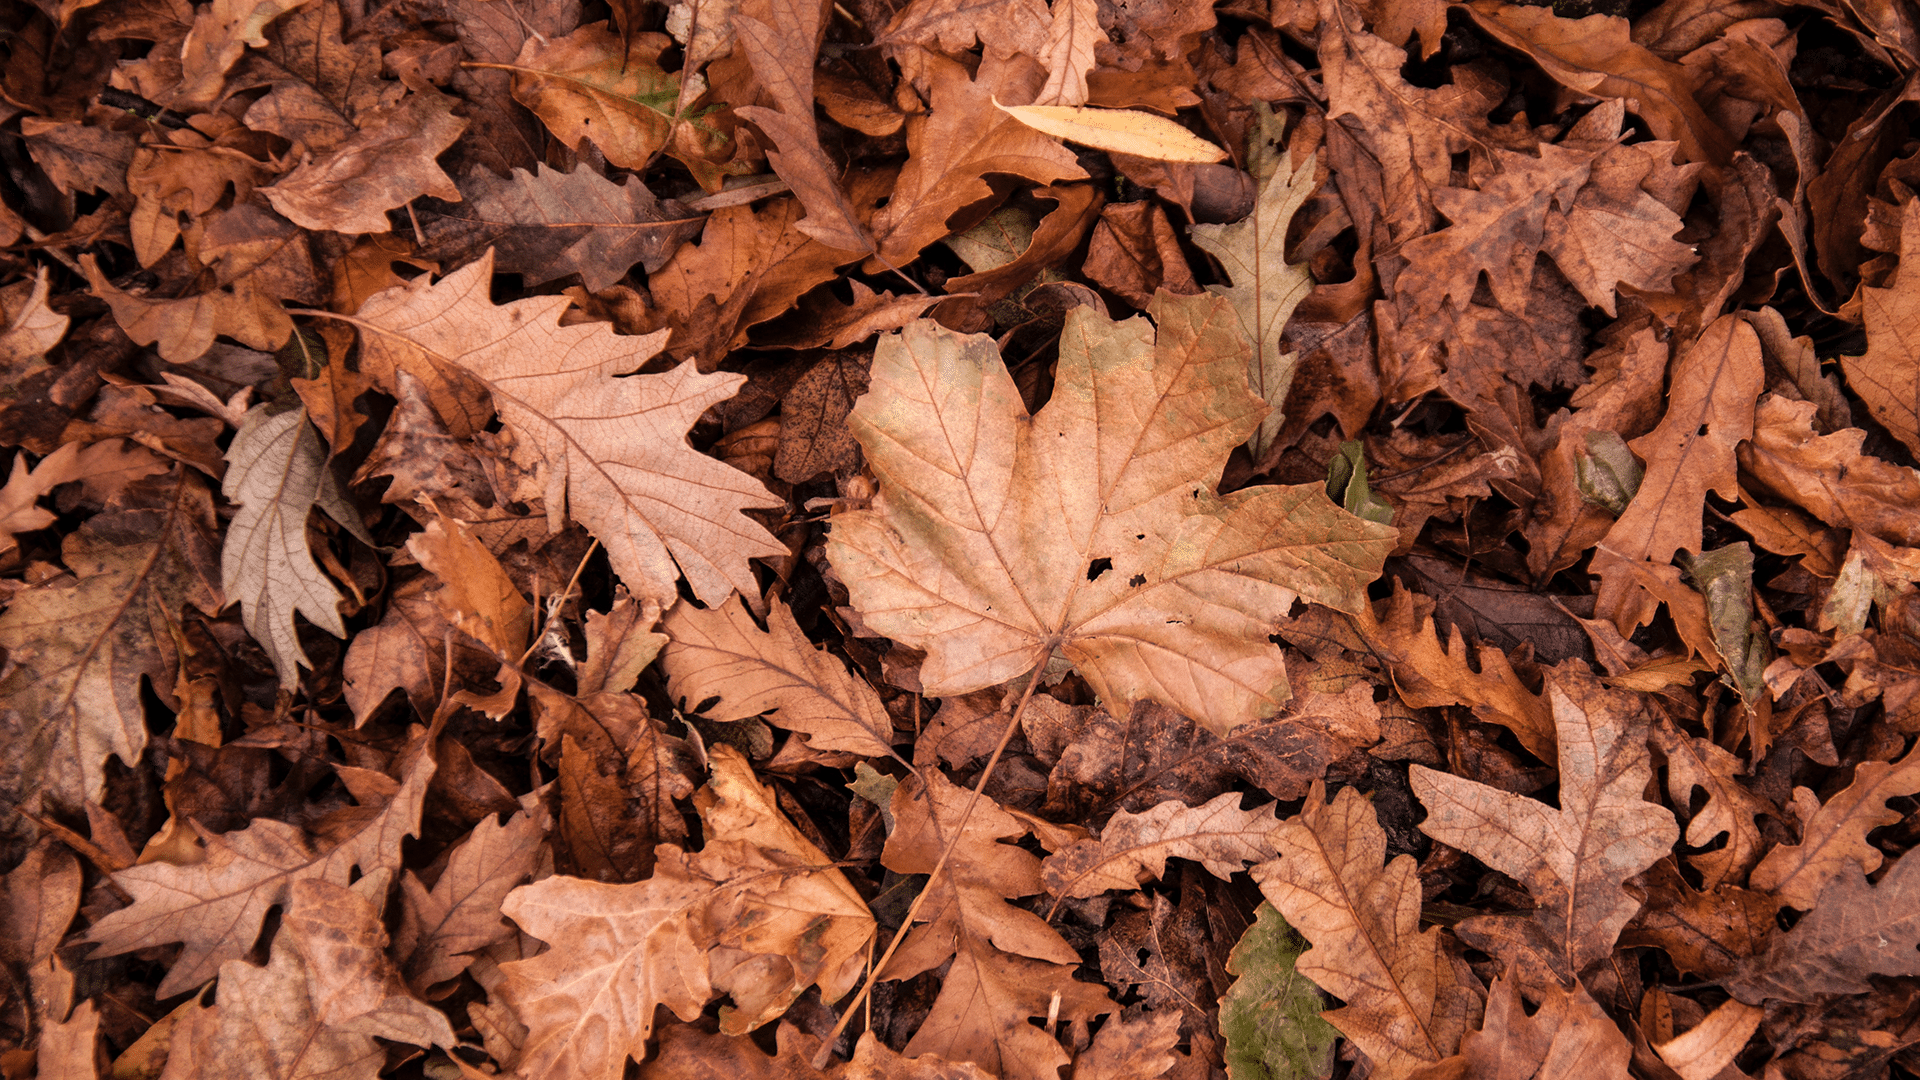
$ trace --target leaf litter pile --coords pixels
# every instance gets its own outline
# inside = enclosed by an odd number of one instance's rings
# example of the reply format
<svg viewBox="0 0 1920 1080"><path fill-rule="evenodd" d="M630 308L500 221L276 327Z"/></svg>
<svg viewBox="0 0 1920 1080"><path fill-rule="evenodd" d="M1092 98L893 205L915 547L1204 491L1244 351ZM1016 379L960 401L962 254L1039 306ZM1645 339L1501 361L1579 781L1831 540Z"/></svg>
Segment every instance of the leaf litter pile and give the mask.
<svg viewBox="0 0 1920 1080"><path fill-rule="evenodd" d="M378 1077L1078 1080L1830 1079L1920 1077L1920 600L1920 270L1920 25L1889 0L1566 0L1552 7L1430 0L210 0L6 0L0 232L0 1070L0 1078Z"/></svg>

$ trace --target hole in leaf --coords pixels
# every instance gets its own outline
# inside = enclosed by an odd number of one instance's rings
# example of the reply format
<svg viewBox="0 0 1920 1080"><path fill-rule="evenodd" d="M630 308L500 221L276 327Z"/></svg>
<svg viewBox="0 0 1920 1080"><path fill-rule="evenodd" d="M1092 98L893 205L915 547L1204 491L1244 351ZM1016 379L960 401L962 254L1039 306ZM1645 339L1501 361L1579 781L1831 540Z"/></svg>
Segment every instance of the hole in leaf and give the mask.
<svg viewBox="0 0 1920 1080"><path fill-rule="evenodd" d="M1112 569L1112 559L1107 557L1101 557L1090 562L1087 571L1087 580L1095 581L1106 572Z"/></svg>
<svg viewBox="0 0 1920 1080"><path fill-rule="evenodd" d="M1136 574L1128 580L1131 587L1138 587L1146 582L1146 578L1141 574Z"/></svg>

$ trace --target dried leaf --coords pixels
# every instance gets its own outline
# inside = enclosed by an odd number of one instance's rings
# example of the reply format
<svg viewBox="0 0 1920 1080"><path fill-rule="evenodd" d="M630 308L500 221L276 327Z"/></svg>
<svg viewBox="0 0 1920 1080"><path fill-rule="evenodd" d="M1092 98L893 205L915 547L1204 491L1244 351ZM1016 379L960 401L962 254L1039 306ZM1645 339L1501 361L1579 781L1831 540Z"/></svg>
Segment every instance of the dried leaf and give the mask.
<svg viewBox="0 0 1920 1080"><path fill-rule="evenodd" d="M1149 160L1207 164L1226 160L1228 153L1173 122L1152 113L1085 106L1042 105L1003 105L996 99L993 105L1026 126L1053 137L1113 153L1120 153Z"/></svg>
<svg viewBox="0 0 1920 1080"><path fill-rule="evenodd" d="M1900 821L1900 814L1887 806L1888 800L1920 792L1920 748L1896 762L1864 761L1855 767L1852 782L1802 820L1799 844L1779 844L1767 852L1750 876L1751 887L1775 894L1783 904L1803 910L1811 909L1826 885L1856 866L1863 872L1872 872L1881 865L1883 854L1865 839L1874 829ZM1808 807L1818 801L1810 790L1796 788L1795 805Z"/></svg>
<svg viewBox="0 0 1920 1080"><path fill-rule="evenodd" d="M1920 860L1900 859L1873 885L1856 865L1845 865L1824 885L1810 911L1789 931L1776 935L1766 952L1748 958L1726 985L1729 992L1751 1005L1765 1000L1816 1001L1821 995L1872 993L1868 975L1912 976L1920 973L1920 904L1915 904L1915 882L1920 880Z"/></svg>
<svg viewBox="0 0 1920 1080"><path fill-rule="evenodd" d="M114 882L132 896L135 902L96 921L83 940L102 946L99 955L116 955L164 943L181 942L183 947L159 987L163 998L200 986L219 972L223 978L253 945L271 908L288 904L295 882L310 878L340 885L382 871L393 873L400 867L402 838L418 833L426 790L435 770L431 755L419 753L398 785L382 774L361 772L354 780L370 791L385 787L385 806L363 806L364 824L333 846L316 845L303 830L279 821L259 817L243 830L217 835L196 827L205 844L204 861L187 866L155 861L116 872Z"/></svg>
<svg viewBox="0 0 1920 1080"><path fill-rule="evenodd" d="M1161 325L1155 340L1142 320L1115 324L1077 309L1068 314L1054 396L1038 415L1029 417L988 341L916 324L878 350L871 389L850 419L883 486L872 510L837 516L827 552L870 627L929 654L919 674L928 694L962 693L1018 677L1060 650L1110 705L1153 697L1222 733L1274 711L1289 695L1280 653L1265 640L1267 613L1286 610L1297 594L1349 610L1390 544L1391 531L1332 508L1317 485L1262 487L1216 497L1173 461L1192 455L1219 460L1256 425L1264 407L1246 391L1236 323L1223 300L1162 297L1152 312ZM924 400L923 385L944 387L937 400Z"/></svg>
<svg viewBox="0 0 1920 1080"><path fill-rule="evenodd" d="M1261 903L1254 922L1236 944L1225 969L1238 977L1220 1001L1219 1028L1226 1042L1225 1053L1229 1074L1237 1080L1278 1080L1321 1075L1331 1066L1338 1032L1322 1018L1325 998L1295 967L1305 944L1270 903Z"/></svg>
<svg viewBox="0 0 1920 1080"><path fill-rule="evenodd" d="M355 318L365 348L383 351L388 365L416 370L445 365L481 382L501 420L547 469L549 515L557 515L563 506L601 541L617 574L637 596L667 605L677 596L673 582L684 572L697 597L716 605L735 589L757 594L746 559L785 555L788 550L740 510L778 505L753 478L691 450L683 434L706 407L731 395L745 379L737 375L701 375L685 364L666 373L615 378L642 365L664 342L664 335L622 340L603 325L560 326L564 297L536 298L495 306L486 295L493 261L484 258L430 285L424 278L369 299Z"/></svg>
<svg viewBox="0 0 1920 1080"><path fill-rule="evenodd" d="M1252 874L1267 898L1313 947L1297 957L1296 969L1346 1004L1322 1015L1372 1061L1375 1077L1397 1080L1453 1054L1480 1010L1477 984L1439 928L1419 929L1420 891L1412 856L1400 855L1383 866L1387 841L1367 800L1355 788L1343 788L1330 804L1323 784L1316 781L1299 816L1283 821L1275 835L1281 858L1255 866Z"/></svg>
<svg viewBox="0 0 1920 1080"><path fill-rule="evenodd" d="M458 139L468 122L451 114L454 100L438 93L414 93L394 105L377 108L357 118L357 132L322 157L303 162L283 179L261 191L280 213L301 227L348 233L383 233L389 230L386 211L401 207L423 194L455 202L461 198L458 188L433 159Z"/></svg>
<svg viewBox="0 0 1920 1080"><path fill-rule="evenodd" d="M1555 987L1532 1015L1527 1014L1515 979L1495 979L1488 998L1484 1027L1465 1036L1460 1057L1416 1074L1417 1080L1439 1080L1446 1077L1471 1077L1480 1080L1564 1080L1595 1075L1626 1076L1634 1048L1581 984L1575 983L1571 992Z"/></svg>
<svg viewBox="0 0 1920 1080"><path fill-rule="evenodd" d="M768 603L767 631L760 630L743 606L730 602L718 609L698 610L681 603L672 609L662 627L671 639L662 657L670 696L716 720L731 721L764 714L777 726L806 734L811 747L871 756L895 756L891 746L893 723L873 688L850 675L841 661L806 640L785 603L776 598Z"/></svg>
<svg viewBox="0 0 1920 1080"><path fill-rule="evenodd" d="M1140 815L1121 811L1106 824L1097 840L1083 840L1046 858L1042 871L1048 892L1065 899L1095 896L1106 890L1132 891L1147 880L1164 876L1167 858L1176 857L1198 862L1216 876L1225 879L1245 869L1245 864L1269 860L1276 855L1271 836L1276 824L1270 805L1251 811L1239 808L1240 796L1230 791L1194 808L1171 799Z"/></svg>
<svg viewBox="0 0 1920 1080"><path fill-rule="evenodd" d="M1459 848L1525 884L1538 905L1530 919L1513 926L1565 985L1591 964L1610 956L1619 933L1641 905L1622 885L1667 853L1680 836L1671 811L1641 799L1652 772L1645 745L1646 706L1631 694L1601 689L1597 684L1550 679L1547 688L1556 726L1560 785L1557 808L1454 775L1413 765L1410 785L1429 813L1420 830L1440 841ZM1492 923L1514 917L1482 916L1469 921L1495 933Z"/></svg>

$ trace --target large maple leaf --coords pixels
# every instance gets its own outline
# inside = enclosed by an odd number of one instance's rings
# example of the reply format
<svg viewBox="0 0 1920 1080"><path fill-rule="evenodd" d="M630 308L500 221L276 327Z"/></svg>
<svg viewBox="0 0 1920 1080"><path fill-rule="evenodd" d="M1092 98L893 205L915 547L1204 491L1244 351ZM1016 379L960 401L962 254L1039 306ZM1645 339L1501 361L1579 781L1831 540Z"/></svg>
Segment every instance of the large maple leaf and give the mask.
<svg viewBox="0 0 1920 1080"><path fill-rule="evenodd" d="M690 448L684 435L706 408L731 396L746 379L738 374L699 374L690 363L662 373L619 378L655 355L667 335L621 338L605 324L561 326L566 297L537 297L496 306L487 297L494 263L490 254L433 284L423 279L369 298L355 318L375 371L406 368L437 382L453 367L484 386L500 419L546 469L548 513L566 512L595 535L606 549L614 570L635 594L669 606L677 597L675 582L682 571L702 602L715 606L734 590L758 593L746 560L785 554L787 549L740 511L782 505L752 477Z"/></svg>
<svg viewBox="0 0 1920 1080"><path fill-rule="evenodd" d="M870 628L929 654L920 674L928 695L961 694L1019 677L1061 651L1110 705L1151 697L1222 732L1275 711L1290 695L1281 653L1268 636L1298 596L1355 612L1398 534L1335 508L1320 485L1261 486L1217 496L1210 481L1267 410L1247 389L1248 350L1234 309L1222 298L1160 295L1150 308L1159 332L1139 317L1119 324L1080 308L1066 316L1053 399L1030 416L989 338L956 334L923 319L882 344L875 356L871 387L849 419L882 485L873 509L835 517L828 555Z"/></svg>

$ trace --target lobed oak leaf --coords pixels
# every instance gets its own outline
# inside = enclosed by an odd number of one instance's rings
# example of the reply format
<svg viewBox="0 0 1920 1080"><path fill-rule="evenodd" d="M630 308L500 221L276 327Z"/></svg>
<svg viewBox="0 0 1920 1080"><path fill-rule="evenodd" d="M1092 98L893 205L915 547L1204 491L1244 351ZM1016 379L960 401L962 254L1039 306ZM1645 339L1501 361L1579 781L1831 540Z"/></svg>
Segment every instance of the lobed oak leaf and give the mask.
<svg viewBox="0 0 1920 1080"><path fill-rule="evenodd" d="M828 247L851 252L872 252L874 244L839 181L838 171L822 149L814 120L814 67L821 34L821 6L811 0L768 0L772 24L746 14L733 15L732 24L755 76L776 107L744 106L735 111L772 137L778 149L767 152L768 162L807 209L807 216L794 227Z"/></svg>
<svg viewBox="0 0 1920 1080"><path fill-rule="evenodd" d="M1767 393L1757 404L1753 436L1738 447L1740 469L1772 492L1799 505L1830 526L1863 530L1894 545L1920 546L1920 475L1863 451L1866 432L1853 426L1820 436L1814 426L1817 405Z"/></svg>
<svg viewBox="0 0 1920 1080"><path fill-rule="evenodd" d="M50 803L74 811L102 795L109 755L131 766L148 746L142 677L164 701L173 698L184 609L217 612L224 604L214 564L217 526L212 497L200 475L176 466L170 474L136 480L62 542L62 556L72 576L61 575L14 594L0 617L0 645L8 656L0 677L0 736L11 751L0 758L0 798L36 813Z"/></svg>
<svg viewBox="0 0 1920 1080"><path fill-rule="evenodd" d="M1716 319L1673 363L1666 414L1651 432L1628 443L1646 464L1646 473L1631 501L1600 543L1601 551L1629 560L1667 563L1677 550L1701 551L1703 502L1709 490L1729 499L1737 494L1735 448L1754 433L1754 404L1762 390L1763 368L1759 339L1747 322L1729 314Z"/></svg>
<svg viewBox="0 0 1920 1080"><path fill-rule="evenodd" d="M877 351L870 388L849 419L882 486L872 509L836 516L827 554L869 627L929 654L919 673L927 694L952 695L994 685L1030 672L1058 650L1113 709L1142 698L1160 700L1220 733L1274 712L1290 693L1280 652L1267 639L1271 618L1301 596L1349 610L1361 604L1361 588L1376 575L1394 534L1333 507L1320 485L1251 488L1219 497L1195 480L1194 461L1219 461L1256 426L1265 407L1247 391L1237 320L1223 299L1161 295L1153 306L1157 334L1140 318L1117 324L1077 308L1067 314L1053 397L1030 417L990 342L917 322Z"/></svg>
<svg viewBox="0 0 1920 1080"><path fill-rule="evenodd" d="M1516 978L1496 978L1490 990L1483 1027L1463 1037L1460 1056L1413 1073L1414 1080L1568 1080L1593 1076L1626 1076L1634 1048L1602 1008L1577 981L1570 991L1557 987L1548 990L1535 1013L1527 1013Z"/></svg>
<svg viewBox="0 0 1920 1080"><path fill-rule="evenodd" d="M1867 332L1867 346L1863 355L1841 358L1848 385L1857 393L1872 415L1909 449L1920 452L1920 377L1916 377L1915 355L1920 349L1920 338L1915 338L1915 284L1920 281L1920 271L1905 275L1897 274L1884 288L1864 284L1860 290L1860 316ZM1902 210L1899 247L1907 266L1919 261L1905 258L1910 253L1920 253L1920 207L1909 200Z"/></svg>
<svg viewBox="0 0 1920 1080"><path fill-rule="evenodd" d="M1764 953L1748 957L1724 985L1737 999L1756 1006L1767 999L1812 1002L1824 995L1873 993L1868 975L1920 976L1920 861L1902 857L1873 885L1859 866L1845 863L1823 885L1810 911L1787 932L1776 934Z"/></svg>
<svg viewBox="0 0 1920 1080"><path fill-rule="evenodd" d="M557 947L537 957L504 964L501 995L530 1030L518 1068L529 1078L619 1077L627 1057L644 1060L656 1005L664 1004L683 1020L693 1020L717 991L730 990L746 1015L723 1020L736 1035L776 1016L812 982L834 998L849 990L874 925L863 901L827 857L788 824L738 751L720 744L713 748L714 781L701 795L701 809L713 838L698 854L661 844L652 878L621 886L558 876L513 890L502 910L528 933ZM740 962L757 957L778 962L764 966Z"/></svg>
<svg viewBox="0 0 1920 1080"><path fill-rule="evenodd" d="M291 319L276 298L260 291L250 279L243 278L230 286L172 299L138 296L116 288L98 268L92 254L81 255L81 266L91 285L91 291L108 304L121 328L137 343L154 345L164 360L182 365L203 356L213 347L216 336L224 335L258 349L276 349L285 344L294 330Z"/></svg>
<svg viewBox="0 0 1920 1080"><path fill-rule="evenodd" d="M1275 837L1281 857L1254 867L1252 874L1266 897L1313 946L1296 958L1296 969L1346 1004L1322 1015L1373 1062L1373 1075L1386 1080L1405 1080L1423 1066L1449 1058L1480 1011L1478 983L1438 928L1419 930L1421 895L1413 858L1402 854L1384 865L1387 842L1371 804L1354 788L1346 787L1329 803L1323 783L1316 781L1299 815L1281 822Z"/></svg>
<svg viewBox="0 0 1920 1080"><path fill-rule="evenodd" d="M424 278L370 298L353 320L377 369L408 368L418 374L445 367L481 384L501 421L519 437L523 451L546 467L549 521L566 512L601 540L615 572L636 596L671 605L681 572L704 603L717 604L733 590L758 593L746 559L784 555L788 550L741 511L779 505L756 480L688 447L683 435L707 407L732 395L745 376L697 373L689 363L663 373L617 378L650 358L666 337L618 338L605 324L560 326L565 297L539 297L496 306L487 298L493 260L485 257L433 284Z"/></svg>
<svg viewBox="0 0 1920 1080"><path fill-rule="evenodd" d="M413 93L393 105L376 107L356 117L356 132L324 155L305 161L262 193L282 215L304 228L352 234L389 232L386 212L403 206L422 195L458 202L461 192L433 159L456 142L468 121L451 113L456 100L432 91Z"/></svg>
<svg viewBox="0 0 1920 1080"><path fill-rule="evenodd" d="M1472 191L1449 187L1433 190L1434 206L1452 222L1448 227L1407 242L1401 249L1412 266L1396 285L1398 298L1413 311L1438 311L1449 302L1463 310L1471 301L1480 273L1484 271L1494 299L1509 314L1525 313L1536 256L1545 240L1547 221L1555 205L1564 213L1573 208L1575 195L1591 173L1591 156L1550 144L1542 144L1539 158L1496 149L1493 156L1499 171Z"/></svg>
<svg viewBox="0 0 1920 1080"><path fill-rule="evenodd" d="M528 646L535 612L498 560L465 524L442 513L429 522L425 530L408 538L407 549L422 566L439 578L442 584L433 596L449 623L493 651L506 664L515 666Z"/></svg>
<svg viewBox="0 0 1920 1080"><path fill-rule="evenodd" d="M412 996L386 952L388 937L379 912L392 872L384 868L359 880L354 887L322 879L307 878L293 882L281 931L307 967L307 991L319 1023L336 1032L351 1032L424 1047L438 1046L451 1051L457 1041L445 1014Z"/></svg>
<svg viewBox="0 0 1920 1080"><path fill-rule="evenodd" d="M1647 893L1642 909L1621 935L1622 947L1656 946L1666 952L1680 971L1716 979L1728 975L1748 957L1763 949L1776 929L1777 902L1763 894L1733 885L1722 885L1705 892L1693 888L1670 857L1654 864L1636 883Z"/></svg>
<svg viewBox="0 0 1920 1080"><path fill-rule="evenodd" d="M1179 1058L1175 1049L1180 1039L1181 1016L1178 1012L1153 1012L1139 1017L1117 1017L1102 1026L1090 1046L1074 1060L1074 1080L1154 1080L1175 1068Z"/></svg>
<svg viewBox="0 0 1920 1080"><path fill-rule="evenodd" d="M1198 862L1217 877L1227 879L1244 870L1246 864L1271 860L1276 854L1271 835L1276 825L1271 804L1252 811L1239 808L1240 794L1229 791L1195 808L1171 799L1143 813L1118 812L1101 830L1098 839L1080 841L1049 856L1043 863L1043 879L1049 893L1066 900L1094 896L1108 890L1132 891L1148 880L1163 876L1168 857Z"/></svg>
<svg viewBox="0 0 1920 1080"><path fill-rule="evenodd" d="M268 45L262 33L274 20L311 2L307 0L215 0L212 4L196 13L191 27L180 46L181 72L175 100L182 106L205 105L218 97L225 81L225 75L241 57L247 46L263 47Z"/></svg>
<svg viewBox="0 0 1920 1080"><path fill-rule="evenodd" d="M430 890L411 869L399 879L404 903L401 921L394 935L393 950L410 985L420 992L456 977L472 963L472 954L508 937L512 929L501 919L501 904L507 894L535 870L545 830L534 815L522 810L502 825L490 814L453 850Z"/></svg>
<svg viewBox="0 0 1920 1080"><path fill-rule="evenodd" d="M188 866L157 862L133 866L114 874L115 884L133 897L133 904L98 919L82 940L101 946L98 955L109 956L174 942L183 943L157 993L166 998L201 985L218 973L223 976L252 947L271 908L288 904L295 883L312 878L338 885L381 871L398 871L403 838L418 832L427 789L436 768L431 754L416 753L403 781L397 784L380 774L361 777L369 786L388 788L384 806L363 806L364 824L338 843L321 849L302 830L277 820L259 817L244 829L217 835L195 826L205 843L204 860Z"/></svg>
<svg viewBox="0 0 1920 1080"><path fill-rule="evenodd" d="M1651 738L1666 760L1668 772L1667 787L1673 806L1692 806L1692 791L1697 788L1707 793L1706 803L1690 817L1685 836L1686 844L1697 849L1713 848L1688 857L1688 862L1701 872L1705 891L1741 878L1762 855L1763 839L1757 816L1779 812L1768 800L1750 790L1736 779L1742 763L1736 756L1711 741L1683 733L1663 718L1649 729ZM1713 847L1713 842L1723 834L1727 839L1724 846Z"/></svg>
<svg viewBox="0 0 1920 1080"><path fill-rule="evenodd" d="M879 242L878 259L901 265L947 233L946 222L954 213L993 194L986 173L1009 174L1042 184L1087 178L1072 154L1055 139L1029 127L995 107L997 99L1015 102L1030 99L1041 81L1037 72L1014 57L989 49L976 75L970 78L966 66L942 56L927 54L923 58L931 83L931 104L928 113L910 117L907 123L908 161L896 180L890 201L873 215L872 230ZM869 260L877 270L886 263Z"/></svg>
<svg viewBox="0 0 1920 1080"><path fill-rule="evenodd" d="M1255 109L1260 121L1250 136L1247 166L1259 189L1250 215L1232 224L1197 224L1190 228L1195 243L1221 261L1233 286L1209 286L1210 290L1231 299L1253 351L1248 377L1252 391L1271 407L1248 445L1255 462L1264 462L1286 417L1282 412L1298 358L1297 353L1282 348L1282 335L1295 309L1313 287L1313 278L1305 263L1289 264L1286 259L1287 226L1314 190L1315 160L1310 158L1296 169L1289 153L1280 145L1284 122L1268 110Z"/></svg>
<svg viewBox="0 0 1920 1080"><path fill-rule="evenodd" d="M882 853L882 864L901 874L929 874L949 841L954 845L945 871L926 886L931 891L906 939L880 974L883 979L904 979L948 964L938 998L903 1052L909 1057L933 1054L951 1061L970 1061L1007 1080L1051 1080L1070 1059L1055 1039L1029 1022L1030 1017L1086 1020L1109 1010L1106 990L1071 978L1079 954L1039 916L1006 901L1043 891L1040 859L1003 841L1024 836L1027 827L992 801L984 798L963 818L971 796L932 768L901 782L891 798L895 826Z"/></svg>
<svg viewBox="0 0 1920 1080"><path fill-rule="evenodd" d="M327 452L303 407L274 414L266 404L250 409L227 454L228 470L223 482L223 494L241 507L229 526L221 555L223 588L229 601L241 602L245 626L272 661L284 688L299 685L298 665L312 666L296 637L294 615L304 615L313 625L338 637L348 636L337 608L340 593L315 563L308 545L307 518L316 505L370 545L375 546L327 467Z"/></svg>
<svg viewBox="0 0 1920 1080"><path fill-rule="evenodd" d="M805 734L812 748L871 756L897 756L892 748L893 721L873 688L849 673L841 661L805 639L786 604L777 598L768 601L767 630L761 631L743 606L730 601L719 608L702 610L680 603L670 611L662 628L670 638L662 657L669 697L716 720L732 721L765 714L774 725Z"/></svg>
<svg viewBox="0 0 1920 1080"><path fill-rule="evenodd" d="M566 173L540 164L532 171L516 169L504 180L483 169L473 170L460 185L461 201L416 212L426 236L417 257L449 263L464 263L493 246L497 271L522 274L530 286L578 273L588 290L596 293L621 280L637 263L650 273L659 270L682 244L700 233L705 219L674 200L658 200L637 177L617 184L584 165Z"/></svg>
<svg viewBox="0 0 1920 1080"><path fill-rule="evenodd" d="M1609 956L1620 932L1641 905L1623 884L1669 852L1680 836L1671 811L1641 798L1653 771L1646 746L1647 706L1635 695L1564 677L1548 679L1548 694L1556 727L1560 786L1558 808L1455 775L1413 765L1409 783L1429 813L1420 830L1442 842L1457 847L1526 885L1538 906L1529 918L1478 915L1460 924L1458 933L1481 932L1529 951L1565 986L1588 966Z"/></svg>
<svg viewBox="0 0 1920 1080"><path fill-rule="evenodd" d="M102 1073L99 1047L100 1015L93 1001L88 1000L76 1007L71 1016L64 1020L48 1020L42 1028L33 1054L39 1080L98 1080Z"/></svg>
<svg viewBox="0 0 1920 1080"><path fill-rule="evenodd" d="M1822 805L1808 788L1795 788L1794 802L1797 807L1817 806L1810 815L1802 814L1799 844L1776 844L1754 868L1749 880L1753 889L1774 893L1783 904L1802 910L1811 909L1829 882L1857 867L1866 874L1878 869L1884 859L1881 851L1866 841L1869 832L1902 819L1900 813L1887 806L1888 800L1920 792L1920 747L1896 762L1865 761L1855 766L1852 782Z"/></svg>
<svg viewBox="0 0 1920 1080"><path fill-rule="evenodd" d="M1254 921L1236 944L1224 968L1237 979L1220 1001L1219 1028L1225 1041L1225 1054L1230 1076L1250 1080L1281 1080L1286 1077L1322 1075L1333 1059L1338 1032L1321 1016L1326 1003L1322 994L1295 966L1306 945L1271 904L1263 902L1257 910Z"/></svg>
<svg viewBox="0 0 1920 1080"><path fill-rule="evenodd" d="M1036 57L1043 55L1053 19L1044 0L913 0L897 12L878 39L897 55L906 44L955 55L973 49L977 41L1002 54L1024 53Z"/></svg>

